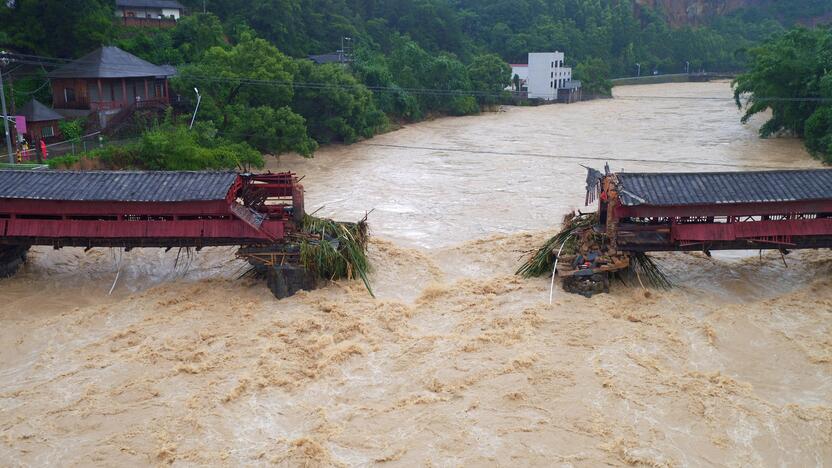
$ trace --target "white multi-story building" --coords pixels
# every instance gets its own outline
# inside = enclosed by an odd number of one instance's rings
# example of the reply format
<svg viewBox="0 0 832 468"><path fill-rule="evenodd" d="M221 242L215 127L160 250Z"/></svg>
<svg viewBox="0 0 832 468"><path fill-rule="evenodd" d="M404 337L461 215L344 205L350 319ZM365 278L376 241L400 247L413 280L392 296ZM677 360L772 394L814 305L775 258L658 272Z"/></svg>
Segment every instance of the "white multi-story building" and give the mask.
<svg viewBox="0 0 832 468"><path fill-rule="evenodd" d="M564 53L560 52L553 52L549 53L529 53L528 58L529 63L528 72L528 97L549 100L558 100L558 90L565 87L565 84L571 80L572 76L572 71L570 67L564 67Z"/></svg>
<svg viewBox="0 0 832 468"><path fill-rule="evenodd" d="M564 52L548 52L544 53L528 53L528 64L512 64L512 79L516 74L521 80L521 91L528 92L528 98L534 99L553 100L558 100L558 90L563 89L572 79L572 68L564 66Z"/></svg>

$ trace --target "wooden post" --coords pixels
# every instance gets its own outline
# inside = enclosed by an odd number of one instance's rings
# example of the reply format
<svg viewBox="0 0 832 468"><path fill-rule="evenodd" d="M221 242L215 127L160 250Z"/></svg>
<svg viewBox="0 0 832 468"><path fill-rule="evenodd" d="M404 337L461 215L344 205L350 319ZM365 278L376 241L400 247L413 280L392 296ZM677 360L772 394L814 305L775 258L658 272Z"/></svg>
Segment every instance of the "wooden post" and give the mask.
<svg viewBox="0 0 832 468"><path fill-rule="evenodd" d="M122 89L123 95L122 97L125 107L129 107L130 104L128 98L127 92L126 79L122 77Z"/></svg>
<svg viewBox="0 0 832 468"><path fill-rule="evenodd" d="M16 114L16 103L14 93L14 79L12 75L9 75L9 87L10 91L9 93L11 100L11 113L12 115Z"/></svg>
<svg viewBox="0 0 832 468"><path fill-rule="evenodd" d="M165 94L165 102L170 103L169 88L169 82L167 78L165 78L164 92Z"/></svg>
<svg viewBox="0 0 832 468"><path fill-rule="evenodd" d="M103 88L101 78L97 79L98 97L100 103L103 97Z"/></svg>
<svg viewBox="0 0 832 468"><path fill-rule="evenodd" d="M147 100L151 97L149 96L148 83L146 77L144 80L144 86L145 92L144 99Z"/></svg>

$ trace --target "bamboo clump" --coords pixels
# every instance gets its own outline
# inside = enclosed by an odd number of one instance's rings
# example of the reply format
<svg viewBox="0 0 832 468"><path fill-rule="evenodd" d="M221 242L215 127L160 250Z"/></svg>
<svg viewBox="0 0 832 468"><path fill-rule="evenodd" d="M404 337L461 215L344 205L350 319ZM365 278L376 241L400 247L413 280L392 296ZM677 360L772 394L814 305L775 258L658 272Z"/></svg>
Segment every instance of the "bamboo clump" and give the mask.
<svg viewBox="0 0 832 468"><path fill-rule="evenodd" d="M671 289L672 283L666 274L662 270L652 257L644 253L632 253L630 256L630 266L626 272L630 277L635 276L644 278L647 284L660 289Z"/></svg>
<svg viewBox="0 0 832 468"><path fill-rule="evenodd" d="M300 263L306 268L313 272L320 278L330 280L344 279L348 280L361 279L370 294L373 295L368 276L370 269L369 261L366 254L366 249L368 237L368 227L366 218L356 223L346 223L305 215L302 230L307 236L300 242Z"/></svg>
<svg viewBox="0 0 832 468"><path fill-rule="evenodd" d="M583 247L582 243L599 245L604 245L604 235L593 232L593 227L600 221L597 213L572 213L564 217L561 230L554 236L544 243L542 247L533 253L515 273L526 278L538 277L551 274L557 258L556 253L563 244L562 256L577 254ZM630 261L628 269L615 274L622 281L631 277L644 278L646 283L656 288L667 289L672 288L672 283L668 277L651 257L644 253L633 252L628 254Z"/></svg>
<svg viewBox="0 0 832 468"><path fill-rule="evenodd" d="M554 254L564 244L563 255L571 255L578 252L580 234L589 229L599 221L596 213L586 214L578 214L572 213L564 217L561 231L547 241L542 247L532 254L528 260L515 273L526 278L538 277L549 274L552 270L556 259Z"/></svg>

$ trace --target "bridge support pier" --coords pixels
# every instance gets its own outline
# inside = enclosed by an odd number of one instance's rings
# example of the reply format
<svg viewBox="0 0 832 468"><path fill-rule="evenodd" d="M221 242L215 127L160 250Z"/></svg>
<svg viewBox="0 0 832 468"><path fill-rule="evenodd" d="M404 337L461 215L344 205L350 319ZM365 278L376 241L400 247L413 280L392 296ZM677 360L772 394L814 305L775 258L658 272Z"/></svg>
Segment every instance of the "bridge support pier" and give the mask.
<svg viewBox="0 0 832 468"><path fill-rule="evenodd" d="M16 274L25 262L29 246L23 246L13 245L11 246L0 246L0 278L5 278L13 276Z"/></svg>
<svg viewBox="0 0 832 468"><path fill-rule="evenodd" d="M317 284L315 275L307 269L298 265L286 264L288 265L276 265L268 268L267 273L267 283L269 288L278 299L282 299L287 298L302 290L310 291L316 289Z"/></svg>

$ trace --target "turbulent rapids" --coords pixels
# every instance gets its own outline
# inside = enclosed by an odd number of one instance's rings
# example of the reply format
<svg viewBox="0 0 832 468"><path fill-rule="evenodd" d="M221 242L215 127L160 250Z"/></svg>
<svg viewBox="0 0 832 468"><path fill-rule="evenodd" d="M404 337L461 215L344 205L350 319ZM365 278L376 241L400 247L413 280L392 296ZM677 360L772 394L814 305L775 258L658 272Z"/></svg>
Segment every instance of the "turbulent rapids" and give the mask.
<svg viewBox="0 0 832 468"><path fill-rule="evenodd" d="M676 286L672 291L610 284L610 293L589 298L557 292L549 306L549 278L526 279L513 275L524 259L558 231L557 221L585 204L583 165L598 163L532 155L595 155L628 172L708 171L707 163L737 165L737 169L818 167L794 139L758 140L754 128L741 126L726 83L621 87L620 95L714 97L694 106L669 99L628 99L520 109L468 118L443 119L411 126L355 146L326 148L311 160L285 156L270 169L305 174L307 211L340 219L361 219L370 209L368 256L373 298L361 280L343 281L279 301L257 281L239 277L250 265L234 256L236 247L207 248L191 255L154 249L132 251L32 248L17 276L0 280L0 458L10 465L230 465L347 466L385 463L392 465L647 465L651 466L746 465L823 465L832 462L832 264L830 250L797 251L783 259L777 250L757 254L685 252L655 253L655 260ZM121 278L112 295L107 294L119 269ZM680 164L693 159L703 167Z"/></svg>

